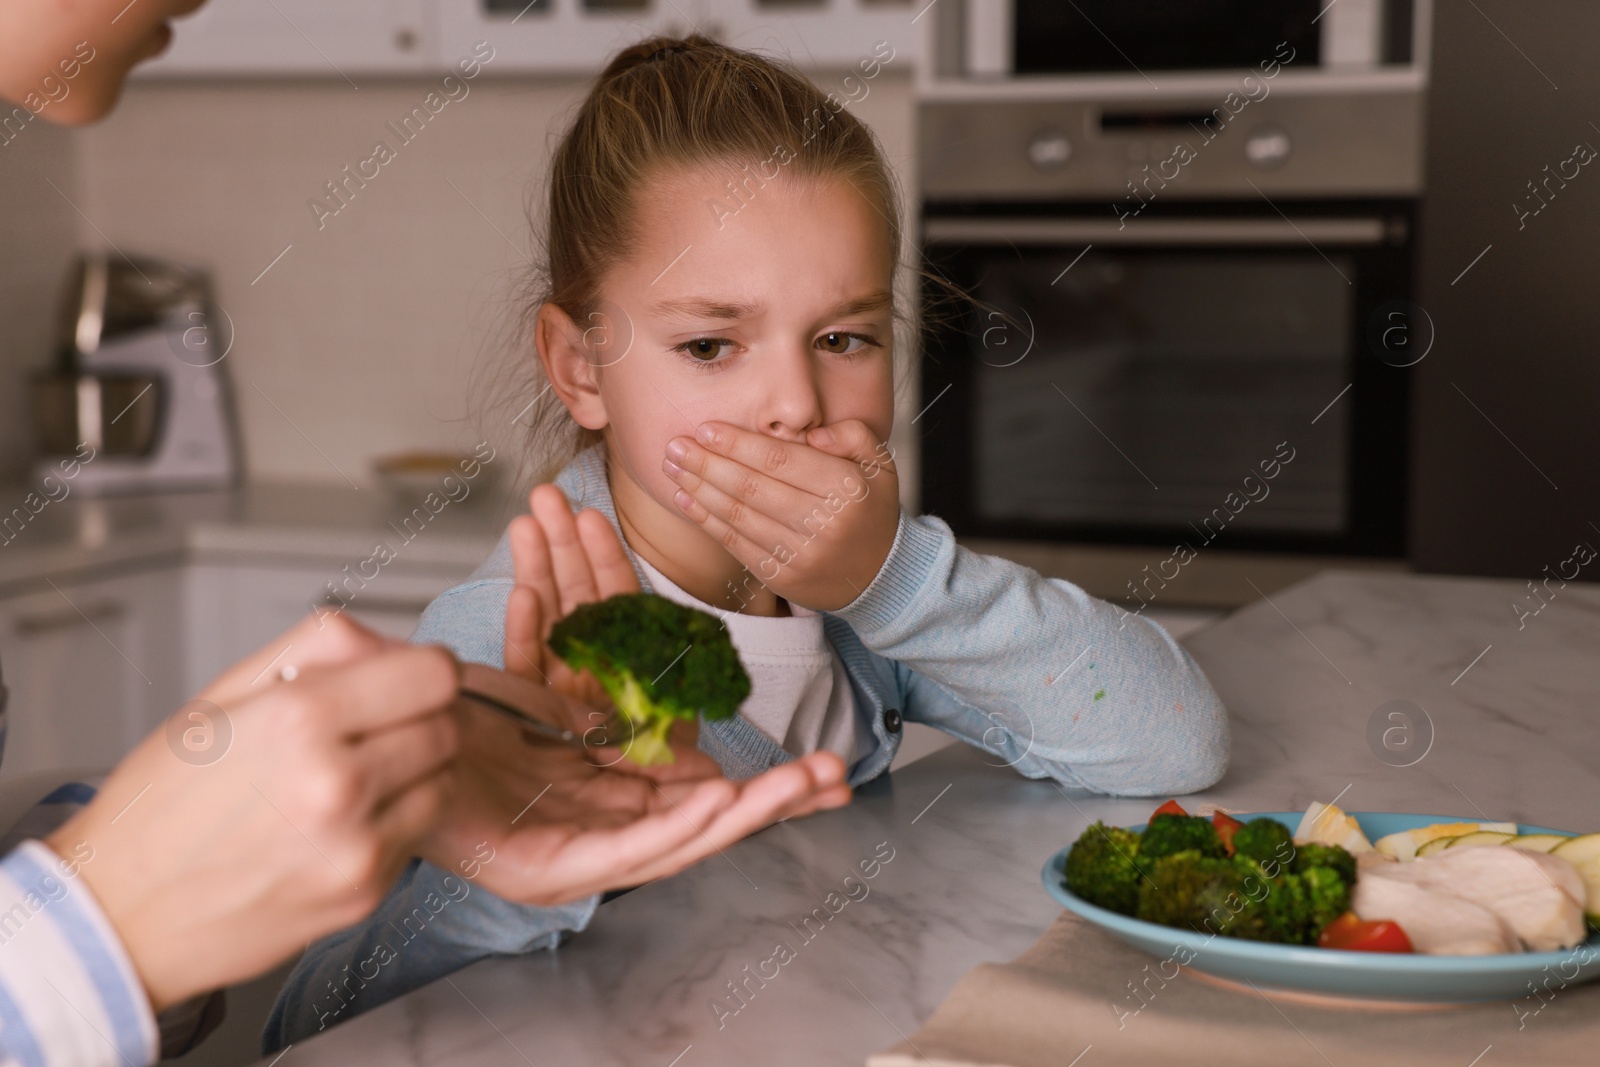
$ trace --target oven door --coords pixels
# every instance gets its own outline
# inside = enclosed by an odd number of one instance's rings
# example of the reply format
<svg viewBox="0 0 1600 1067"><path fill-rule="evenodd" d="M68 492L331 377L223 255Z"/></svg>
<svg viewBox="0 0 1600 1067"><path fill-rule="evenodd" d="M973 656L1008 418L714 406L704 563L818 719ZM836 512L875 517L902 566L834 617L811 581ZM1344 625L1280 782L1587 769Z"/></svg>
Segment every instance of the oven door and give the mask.
<svg viewBox="0 0 1600 1067"><path fill-rule="evenodd" d="M1424 344L1408 303L1410 204L1361 213L1231 214L1225 205L1187 207L1184 215L1132 221L1097 218L930 215L924 219L924 247L931 269L977 298L977 304L949 299L942 288L925 282L921 409L916 420L922 445L922 504L965 536L1057 541L1175 545L1403 556L1408 364Z"/></svg>

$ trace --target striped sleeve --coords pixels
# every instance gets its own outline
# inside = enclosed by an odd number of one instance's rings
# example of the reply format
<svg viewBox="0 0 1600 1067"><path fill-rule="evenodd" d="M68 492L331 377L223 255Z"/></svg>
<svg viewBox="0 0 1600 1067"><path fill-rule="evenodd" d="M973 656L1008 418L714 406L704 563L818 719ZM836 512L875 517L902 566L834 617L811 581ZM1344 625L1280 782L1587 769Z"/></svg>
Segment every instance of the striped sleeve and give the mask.
<svg viewBox="0 0 1600 1067"><path fill-rule="evenodd" d="M47 846L36 840L27 840L0 860L0 1065L24 1067L142 1067L155 1061L159 1053L159 1030L136 972L116 933L88 889Z"/></svg>

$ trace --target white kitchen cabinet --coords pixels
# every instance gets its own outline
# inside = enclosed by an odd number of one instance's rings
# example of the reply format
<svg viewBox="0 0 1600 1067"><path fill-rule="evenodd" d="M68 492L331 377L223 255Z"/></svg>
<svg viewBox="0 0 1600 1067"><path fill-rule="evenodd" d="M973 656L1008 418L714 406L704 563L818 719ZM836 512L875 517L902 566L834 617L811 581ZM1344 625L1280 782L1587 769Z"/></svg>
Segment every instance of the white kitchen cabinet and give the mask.
<svg viewBox="0 0 1600 1067"><path fill-rule="evenodd" d="M593 76L612 53L654 32L677 36L698 31L738 46L784 56L808 70L848 69L874 57L876 44L887 40L898 62L910 65L921 36L913 21L925 0L630 0L438 0L440 50L445 61L468 53L478 41L489 41L496 55L488 69L496 73L547 73Z"/></svg>
<svg viewBox="0 0 1600 1067"><path fill-rule="evenodd" d="M358 75L429 71L440 65L433 0L340 0L335 4L316 0L212 0L193 14L174 23L175 39L165 55L134 70L138 77L257 75L323 76L359 83Z"/></svg>
<svg viewBox="0 0 1600 1067"><path fill-rule="evenodd" d="M198 562L186 569L183 612L187 620L187 689L195 693L226 666L264 646L310 614L314 605L324 612L341 610L327 587L346 578L340 563ZM437 595L468 576L470 567L457 572L414 569L395 570L391 565L361 587L352 580L346 591L347 612L357 621L381 633L398 638L409 638L423 609Z"/></svg>
<svg viewBox="0 0 1600 1067"><path fill-rule="evenodd" d="M898 64L911 65L920 45L920 27L915 23L928 0L345 0L332 4L315 0L214 0L176 24L175 40L163 57L134 69L135 78L285 76L345 79L358 86L363 75L446 73L486 41L495 51L483 70L495 75L593 76L613 52L652 33L683 35L697 30L739 46L787 56L809 71L845 70L885 53L876 47L886 41Z"/></svg>
<svg viewBox="0 0 1600 1067"><path fill-rule="evenodd" d="M919 51L921 28L913 21L929 5L927 0L732 0L718 0L726 26L726 40L735 45L786 56L807 71L848 70L892 54L895 66L909 70ZM824 90L838 88L819 78L818 82Z"/></svg>
<svg viewBox="0 0 1600 1067"><path fill-rule="evenodd" d="M328 584L344 578L339 564L213 561L85 582L56 581L59 587L0 599L0 661L10 693L1 780L43 770L112 766L139 741L228 666L260 648L307 616L316 602L326 612L339 607L328 599ZM347 597L350 616L379 633L408 638L427 603L471 572L464 569L387 569Z"/></svg>
<svg viewBox="0 0 1600 1067"><path fill-rule="evenodd" d="M7 730L0 778L10 779L32 771L92 767L109 768L183 701L180 605L178 569L167 569L80 583L56 582L59 587L0 600L0 661L10 693Z"/></svg>

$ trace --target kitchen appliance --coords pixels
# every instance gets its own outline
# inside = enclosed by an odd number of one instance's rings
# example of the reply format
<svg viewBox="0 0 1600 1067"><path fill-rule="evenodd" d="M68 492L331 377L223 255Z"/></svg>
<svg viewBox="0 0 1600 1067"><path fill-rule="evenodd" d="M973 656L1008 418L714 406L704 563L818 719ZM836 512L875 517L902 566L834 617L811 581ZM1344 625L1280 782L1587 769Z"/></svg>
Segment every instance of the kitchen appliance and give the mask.
<svg viewBox="0 0 1600 1067"><path fill-rule="evenodd" d="M962 17L965 73L979 77L1008 77L1018 75L1079 75L1098 72L1219 70L1252 67L1282 42L1298 52L1302 66L1327 71L1350 70L1411 62L1416 46L1417 0L1160 0L1135 3L1121 0L966 0Z"/></svg>
<svg viewBox="0 0 1600 1067"><path fill-rule="evenodd" d="M1052 17L1087 24L1050 38L1044 3L970 1L931 20L932 73L919 85L918 136L924 323L920 402L921 502L965 537L1175 547L1172 571L1214 542L1224 548L1388 557L1404 555L1409 363L1427 348L1429 324L1410 300L1426 79L1425 4L1332 4L1251 4L1047 5ZM1006 69L972 70L973 30L1001 8L1016 21ZM1362 65L1328 41L1327 21L1345 8L1367 12L1378 28ZM1111 39L1121 68L1090 54ZM1191 6L1218 16L1214 25L1190 22ZM1396 11L1414 19L1408 33L1391 32ZM1232 28L1259 56L1233 48ZM1072 47L1032 49L1043 37ZM976 300L950 300L952 284Z"/></svg>
<svg viewBox="0 0 1600 1067"><path fill-rule="evenodd" d="M56 368L35 377L33 410L43 458L37 475L61 477L63 456L76 460L73 487L89 493L140 492L228 487L238 481L239 451L228 379L222 364L232 344L231 321L218 326L207 275L200 270L150 259L131 259L91 251L76 264L63 306Z"/></svg>

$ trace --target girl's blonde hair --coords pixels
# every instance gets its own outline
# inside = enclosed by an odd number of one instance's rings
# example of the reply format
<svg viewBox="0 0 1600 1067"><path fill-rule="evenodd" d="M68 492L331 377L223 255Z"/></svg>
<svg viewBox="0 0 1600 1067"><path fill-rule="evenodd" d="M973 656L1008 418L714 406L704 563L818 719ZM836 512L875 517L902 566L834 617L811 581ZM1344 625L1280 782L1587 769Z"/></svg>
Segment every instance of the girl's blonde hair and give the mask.
<svg viewBox="0 0 1600 1067"><path fill-rule="evenodd" d="M858 119L789 64L693 35L685 38L651 37L620 52L599 76L556 149L550 165L543 263L536 267L524 290L521 352L532 353L532 324L542 303L553 302L582 327L598 320L600 279L629 254L635 237L638 194L650 176L670 167L775 164L796 177L847 179L882 214L896 276L902 232L899 189L873 133ZM527 417L536 483L547 481L583 449L601 440L601 432L578 426L554 392L546 390ZM545 386L543 370L533 358L534 392Z"/></svg>

